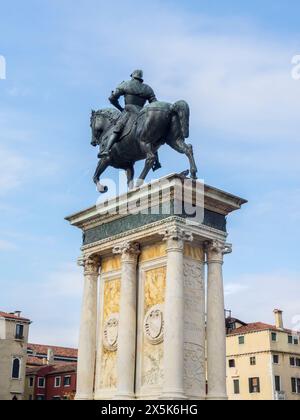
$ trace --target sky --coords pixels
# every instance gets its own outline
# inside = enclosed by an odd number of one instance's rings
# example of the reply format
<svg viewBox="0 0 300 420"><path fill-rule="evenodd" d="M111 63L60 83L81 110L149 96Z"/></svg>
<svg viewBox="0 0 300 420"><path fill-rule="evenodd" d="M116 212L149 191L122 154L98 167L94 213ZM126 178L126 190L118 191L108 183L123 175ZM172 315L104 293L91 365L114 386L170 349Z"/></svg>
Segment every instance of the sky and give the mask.
<svg viewBox="0 0 300 420"><path fill-rule="evenodd" d="M226 306L237 317L247 322L263 321L273 323L273 308L283 309L286 326L300 329L300 264L299 253L300 189L299 181L300 129L299 111L300 81L292 77L292 58L300 53L299 0L278 1L188 0L117 1L87 0L32 0L13 2L0 0L0 55L6 60L6 80L0 79L0 307L7 311L20 310L32 320L30 340L36 343L77 346L83 277L75 262L80 254L81 232L68 224L63 217L95 204L98 197L91 179L97 162L96 151L90 145L91 136L89 122L91 109L107 107L109 93L136 68L144 69L145 81L153 87L159 99L171 102L184 98L191 106L191 136L200 176L208 184L248 199L249 203L228 218L229 242L233 243L233 253L225 257L224 271ZM157 176L187 169L187 160L165 146L159 154L163 165ZM109 169L105 176L117 179L117 170Z"/></svg>

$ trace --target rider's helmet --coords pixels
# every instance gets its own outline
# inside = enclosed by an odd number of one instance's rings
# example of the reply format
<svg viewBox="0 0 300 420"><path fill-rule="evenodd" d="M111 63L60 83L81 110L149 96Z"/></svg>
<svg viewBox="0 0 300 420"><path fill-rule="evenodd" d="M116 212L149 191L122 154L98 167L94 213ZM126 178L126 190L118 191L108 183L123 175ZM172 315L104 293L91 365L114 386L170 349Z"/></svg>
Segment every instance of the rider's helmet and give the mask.
<svg viewBox="0 0 300 420"><path fill-rule="evenodd" d="M141 70L134 70L132 74L131 75L132 78L139 80L142 82L143 82L143 71Z"/></svg>

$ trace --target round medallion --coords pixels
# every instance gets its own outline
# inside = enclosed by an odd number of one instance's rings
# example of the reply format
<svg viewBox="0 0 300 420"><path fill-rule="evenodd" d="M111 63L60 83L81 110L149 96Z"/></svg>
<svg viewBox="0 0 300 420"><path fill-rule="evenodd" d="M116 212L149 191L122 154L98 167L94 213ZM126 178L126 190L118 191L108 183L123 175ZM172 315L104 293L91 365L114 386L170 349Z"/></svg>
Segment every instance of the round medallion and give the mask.
<svg viewBox="0 0 300 420"><path fill-rule="evenodd" d="M164 329L164 325L163 312L162 305L156 305L151 308L147 313L144 320L144 332L147 339L152 345L159 344L163 341Z"/></svg>
<svg viewBox="0 0 300 420"><path fill-rule="evenodd" d="M119 318L119 314L114 313L116 314L111 314L106 320L104 324L103 340L103 344L105 349L111 351L116 351L118 346L118 332Z"/></svg>

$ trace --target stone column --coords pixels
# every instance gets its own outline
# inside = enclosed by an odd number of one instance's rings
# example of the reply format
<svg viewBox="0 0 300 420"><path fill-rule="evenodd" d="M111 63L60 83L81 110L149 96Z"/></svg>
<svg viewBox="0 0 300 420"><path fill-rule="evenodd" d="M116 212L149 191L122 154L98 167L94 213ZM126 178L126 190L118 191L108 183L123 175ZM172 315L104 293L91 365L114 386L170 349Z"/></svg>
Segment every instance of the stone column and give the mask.
<svg viewBox="0 0 300 420"><path fill-rule="evenodd" d="M164 239L167 243L167 269L166 290L164 312L164 382L162 399L185 399L184 386L184 241L192 241L193 238L191 234L186 233L183 229L175 227L162 232Z"/></svg>
<svg viewBox="0 0 300 420"><path fill-rule="evenodd" d="M92 400L94 397L94 384L95 368L96 346L97 312L97 302L98 296L97 291L99 270L100 266L100 258L96 256L97 257L85 257L79 260L79 265L84 266L84 287L82 307L80 329L78 355L77 378L76 400Z"/></svg>
<svg viewBox="0 0 300 420"><path fill-rule="evenodd" d="M207 291L207 356L208 400L227 400L226 379L226 340L225 319L224 296L223 275L222 271L223 259L223 255L231 252L231 246L217 240L206 244L208 270Z"/></svg>
<svg viewBox="0 0 300 420"><path fill-rule="evenodd" d="M136 344L136 328L137 316L136 312L137 302L137 261L140 250L139 244L127 242L114 248L114 253L122 255L121 290L119 319L118 336L117 379L118 377L118 385L116 399L124 400L127 399L133 399L135 395L135 366Z"/></svg>

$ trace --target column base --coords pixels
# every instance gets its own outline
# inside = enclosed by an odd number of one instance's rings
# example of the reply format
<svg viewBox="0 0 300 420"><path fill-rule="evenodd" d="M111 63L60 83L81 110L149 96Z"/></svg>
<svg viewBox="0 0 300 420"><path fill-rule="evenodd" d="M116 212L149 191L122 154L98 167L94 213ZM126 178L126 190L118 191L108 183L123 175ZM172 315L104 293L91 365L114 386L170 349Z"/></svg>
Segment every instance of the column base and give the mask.
<svg viewBox="0 0 300 420"><path fill-rule="evenodd" d="M81 401L84 400L92 400L94 399L93 395L92 395L76 394L75 396L75 400Z"/></svg>
<svg viewBox="0 0 300 420"><path fill-rule="evenodd" d="M130 394L126 393L119 393L113 397L113 400L132 400L136 399L135 394L131 393Z"/></svg>
<svg viewBox="0 0 300 420"><path fill-rule="evenodd" d="M159 399L162 400L188 400L188 398L183 392L179 391L163 391Z"/></svg>
<svg viewBox="0 0 300 420"><path fill-rule="evenodd" d="M215 401L226 401L228 400L228 396L226 395L208 395L206 398L206 400Z"/></svg>

